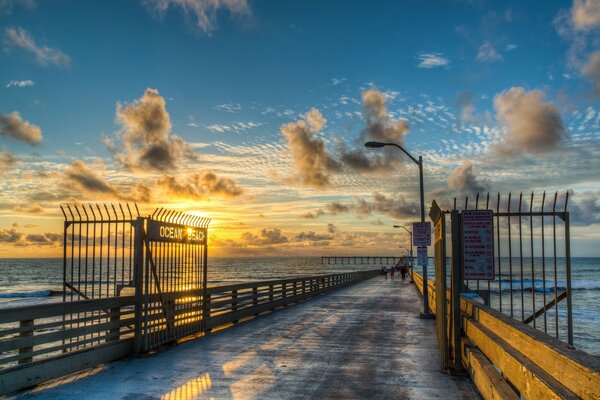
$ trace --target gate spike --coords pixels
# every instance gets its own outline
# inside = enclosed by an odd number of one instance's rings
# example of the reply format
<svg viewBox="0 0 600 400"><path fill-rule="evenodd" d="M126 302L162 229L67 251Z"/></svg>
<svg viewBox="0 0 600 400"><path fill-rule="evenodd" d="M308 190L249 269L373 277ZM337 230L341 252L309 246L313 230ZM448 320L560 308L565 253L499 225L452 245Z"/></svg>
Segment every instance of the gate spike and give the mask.
<svg viewBox="0 0 600 400"><path fill-rule="evenodd" d="M141 216L140 215L139 210L137 204L138 203L134 203L135 209L137 213L137 217Z"/></svg>
<svg viewBox="0 0 600 400"><path fill-rule="evenodd" d="M85 214L87 222L88 220L89 222L89 216L87 212L87 210L84 203L83 205L82 203L83 210Z"/></svg>
<svg viewBox="0 0 600 400"><path fill-rule="evenodd" d="M542 200L541 212L543 213L544 212L545 200L546 196L546 192L544 190ZM543 220L543 215L542 218Z"/></svg>
<svg viewBox="0 0 600 400"><path fill-rule="evenodd" d="M113 203L111 203L111 208L112 208L116 219L118 220L118 215L116 211L115 207Z"/></svg>
<svg viewBox="0 0 600 400"><path fill-rule="evenodd" d="M126 203L126 206L129 214L129 218L132 219L133 219L133 216L131 212L131 207L130 209L129 203Z"/></svg>
<svg viewBox="0 0 600 400"><path fill-rule="evenodd" d="M489 202L490 198L490 194L488 191L486 199L486 209L489 209ZM498 206L499 208L499 203Z"/></svg>
<svg viewBox="0 0 600 400"><path fill-rule="evenodd" d="M158 209L155 209L151 216L152 219L154 219L156 213L160 210L162 209L160 208L156 208Z"/></svg>
<svg viewBox="0 0 600 400"><path fill-rule="evenodd" d="M77 204L74 205L76 213L78 214L79 220L80 222L82 219L80 211L79 213L79 208Z"/></svg>
<svg viewBox="0 0 600 400"><path fill-rule="evenodd" d="M476 197L476 202L475 209L478 210L479 196L479 192L477 192Z"/></svg>
<svg viewBox="0 0 600 400"><path fill-rule="evenodd" d="M557 211L556 210L556 207L558 192L556 191L555 193L553 207L553 212Z"/></svg>
<svg viewBox="0 0 600 400"><path fill-rule="evenodd" d="M565 194L565 202L564 211L566 214L567 210L569 195L569 191L567 190Z"/></svg>
<svg viewBox="0 0 600 400"><path fill-rule="evenodd" d="M95 223L97 220L93 207L92 203L88 204L89 207L93 216L94 220Z"/></svg>
<svg viewBox="0 0 600 400"><path fill-rule="evenodd" d="M70 220L73 221L75 220L74 217L73 213L71 209L70 205L67 204L66 206L69 211L70 214L72 219Z"/></svg>
<svg viewBox="0 0 600 400"><path fill-rule="evenodd" d="M509 191L508 199L507 212L510 213L511 203L511 199L512 193ZM509 218L509 224L510 222L510 216Z"/></svg>
<svg viewBox="0 0 600 400"><path fill-rule="evenodd" d="M118 203L120 211L121 211L123 219L126 219L125 212L124 214L123 208L121 203Z"/></svg>
<svg viewBox="0 0 600 400"><path fill-rule="evenodd" d="M63 213L65 220L66 222L67 220L67 216L63 208L63 206L61 203L59 206L61 210L62 214Z"/></svg>

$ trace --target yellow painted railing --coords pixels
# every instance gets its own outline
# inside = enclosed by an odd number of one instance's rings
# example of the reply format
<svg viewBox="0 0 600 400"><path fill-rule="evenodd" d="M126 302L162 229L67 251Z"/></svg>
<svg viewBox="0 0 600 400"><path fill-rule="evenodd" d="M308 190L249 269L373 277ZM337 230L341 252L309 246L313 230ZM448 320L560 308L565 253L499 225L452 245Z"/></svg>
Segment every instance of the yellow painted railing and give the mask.
<svg viewBox="0 0 600 400"><path fill-rule="evenodd" d="M462 355L463 363L484 399L518 399L520 394L525 399L600 399L600 363L597 359L519 321L515 320L472 299L461 297L462 338ZM429 302L431 310L435 315L435 282L428 281ZM413 279L422 295L423 280L421 275L415 273Z"/></svg>

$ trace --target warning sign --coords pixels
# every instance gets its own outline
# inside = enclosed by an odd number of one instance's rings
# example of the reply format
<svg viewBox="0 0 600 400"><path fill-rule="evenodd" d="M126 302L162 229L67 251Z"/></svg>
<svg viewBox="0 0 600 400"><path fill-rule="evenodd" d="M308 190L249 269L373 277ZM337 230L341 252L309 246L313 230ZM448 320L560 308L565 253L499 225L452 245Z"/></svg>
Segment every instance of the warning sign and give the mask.
<svg viewBox="0 0 600 400"><path fill-rule="evenodd" d="M413 245L417 247L426 247L431 245L431 229L430 222L413 222Z"/></svg>
<svg viewBox="0 0 600 400"><path fill-rule="evenodd" d="M493 212L490 210L464 210L462 213L462 233L463 255L464 279L475 280L494 280L494 254L493 231Z"/></svg>

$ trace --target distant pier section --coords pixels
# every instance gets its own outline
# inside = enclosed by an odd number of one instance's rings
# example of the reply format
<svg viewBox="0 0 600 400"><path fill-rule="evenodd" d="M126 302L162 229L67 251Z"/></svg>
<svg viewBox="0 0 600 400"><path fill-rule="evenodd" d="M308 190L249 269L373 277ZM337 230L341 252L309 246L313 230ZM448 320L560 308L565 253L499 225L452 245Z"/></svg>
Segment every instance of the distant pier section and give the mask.
<svg viewBox="0 0 600 400"><path fill-rule="evenodd" d="M409 257L393 256L321 256L321 264L329 265L333 264L372 265L391 265L395 264L399 261L405 259L409 259Z"/></svg>

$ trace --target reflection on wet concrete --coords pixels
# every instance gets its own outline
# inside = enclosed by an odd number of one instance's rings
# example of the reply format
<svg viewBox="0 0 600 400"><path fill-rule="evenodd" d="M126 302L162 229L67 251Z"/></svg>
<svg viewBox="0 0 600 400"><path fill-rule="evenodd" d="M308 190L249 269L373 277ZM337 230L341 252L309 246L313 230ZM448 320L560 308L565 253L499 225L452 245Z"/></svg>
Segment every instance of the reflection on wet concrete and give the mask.
<svg viewBox="0 0 600 400"><path fill-rule="evenodd" d="M94 375L45 390L20 394L22 399L56 399L70 397L75 393L85 393L88 399L267 399L316 399L333 398L356 399L471 399L480 397L467 377L450 377L440 369L435 333L435 321L418 319L420 301L415 288L407 281L382 279L378 277L303 303L271 313L152 355L113 363Z"/></svg>

